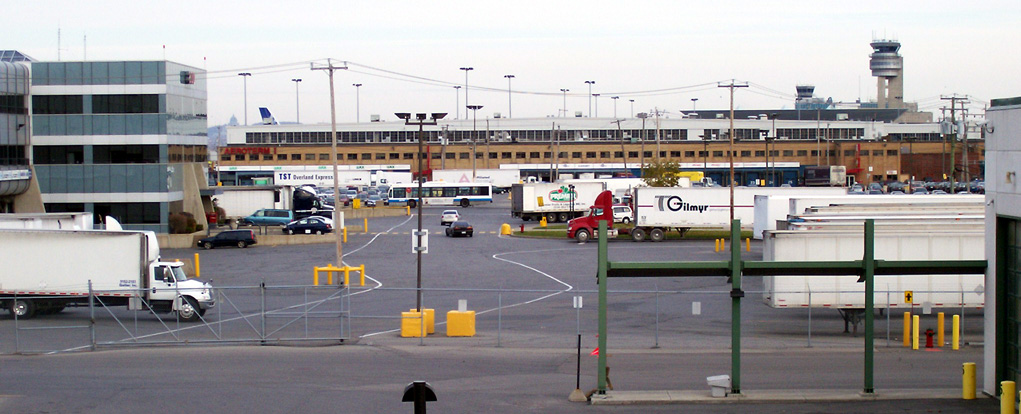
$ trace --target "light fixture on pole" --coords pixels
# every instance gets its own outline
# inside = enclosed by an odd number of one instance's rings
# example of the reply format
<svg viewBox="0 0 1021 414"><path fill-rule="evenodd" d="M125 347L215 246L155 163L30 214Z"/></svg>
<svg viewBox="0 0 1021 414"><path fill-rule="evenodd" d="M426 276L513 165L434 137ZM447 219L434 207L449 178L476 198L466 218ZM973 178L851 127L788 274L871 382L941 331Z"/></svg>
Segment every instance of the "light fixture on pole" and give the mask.
<svg viewBox="0 0 1021 414"><path fill-rule="evenodd" d="M634 116L634 104L635 100L633 99L629 99L630 105L630 112L632 119Z"/></svg>
<svg viewBox="0 0 1021 414"><path fill-rule="evenodd" d="M248 116L247 107L247 77L249 77L253 74L246 72L238 73L238 76L242 76L244 81L244 110L245 116L244 114L245 125L248 126L248 121L247 114Z"/></svg>
<svg viewBox="0 0 1021 414"><path fill-rule="evenodd" d="M296 122L300 124L300 100L298 84L303 80L299 78L291 79L291 81L295 82L296 92Z"/></svg>
<svg viewBox="0 0 1021 414"><path fill-rule="evenodd" d="M511 79L515 78L515 75L509 75L504 75L504 77L508 79L508 118L512 118L512 114L511 107L512 109L511 100Z"/></svg>
<svg viewBox="0 0 1021 414"><path fill-rule="evenodd" d="M692 103L693 107L692 111L695 112L696 112L696 104L699 99L700 98L691 98Z"/></svg>
<svg viewBox="0 0 1021 414"><path fill-rule="evenodd" d="M598 118L598 97L602 94L596 93L591 95L594 99L595 103L595 117Z"/></svg>
<svg viewBox="0 0 1021 414"><path fill-rule="evenodd" d="M361 83L356 83L351 85L356 88L356 123L360 123L360 89Z"/></svg>
<svg viewBox="0 0 1021 414"><path fill-rule="evenodd" d="M465 71L465 83L464 87L465 91L465 105L469 105L470 102L468 96L468 72L474 70L474 68L472 67L461 67L460 70ZM466 111L466 115L467 117L467 113Z"/></svg>
<svg viewBox="0 0 1021 414"><path fill-rule="evenodd" d="M565 117L567 117L566 112L566 94L569 90L570 89L561 88L560 90L563 94L563 107L562 109L564 118Z"/></svg>
<svg viewBox="0 0 1021 414"><path fill-rule="evenodd" d="M617 117L617 101L619 98L619 96L612 96L611 99L613 100L614 108L614 119L618 118Z"/></svg>
<svg viewBox="0 0 1021 414"><path fill-rule="evenodd" d="M417 257L416 310L422 313L422 254L424 249L422 241L423 231L423 222L422 218L423 212L423 199L422 201L424 174L422 160L424 134L423 125L437 125L437 121L445 117L446 113L433 113L429 115L422 113L415 114L415 120L412 120L412 113L394 113L398 118L404 120L407 125L419 125L418 150L418 178L417 176L418 184L417 204L418 214L418 227L416 232L417 244L416 250Z"/></svg>
<svg viewBox="0 0 1021 414"><path fill-rule="evenodd" d="M472 144L472 182L475 182L476 176L476 168L477 152L476 148L477 142L476 121L476 117L477 111L478 110L484 107L481 105L468 105L466 109L472 110L473 114L473 126L471 142Z"/></svg>
<svg viewBox="0 0 1021 414"><path fill-rule="evenodd" d="M584 81L584 83L588 84L589 99L588 100L588 116L592 118L592 85L595 84L595 81L587 80L588 81Z"/></svg>

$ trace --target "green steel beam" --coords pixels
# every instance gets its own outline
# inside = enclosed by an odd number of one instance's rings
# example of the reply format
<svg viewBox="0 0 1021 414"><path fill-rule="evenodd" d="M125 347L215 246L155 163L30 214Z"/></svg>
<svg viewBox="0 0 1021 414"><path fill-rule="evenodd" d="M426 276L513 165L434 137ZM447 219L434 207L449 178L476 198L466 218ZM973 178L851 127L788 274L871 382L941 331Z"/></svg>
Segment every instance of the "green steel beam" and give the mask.
<svg viewBox="0 0 1021 414"><path fill-rule="evenodd" d="M874 391L873 383L874 375L874 317L873 313L874 307L874 278L876 266L874 250L874 219L867 219L865 223L864 252L863 257L864 266L865 300L865 306L864 383L863 393L871 395Z"/></svg>
<svg viewBox="0 0 1021 414"><path fill-rule="evenodd" d="M731 225L731 248L731 276L732 289L731 293L732 303L732 372L731 376L732 380L732 393L740 395L741 383L741 300L744 296L742 288L742 265L740 243L740 219L733 219Z"/></svg>
<svg viewBox="0 0 1021 414"><path fill-rule="evenodd" d="M598 262L597 266L598 288L598 339L597 388L599 394L605 394L607 387L607 335L607 267L608 269L607 222L601 219L598 226Z"/></svg>

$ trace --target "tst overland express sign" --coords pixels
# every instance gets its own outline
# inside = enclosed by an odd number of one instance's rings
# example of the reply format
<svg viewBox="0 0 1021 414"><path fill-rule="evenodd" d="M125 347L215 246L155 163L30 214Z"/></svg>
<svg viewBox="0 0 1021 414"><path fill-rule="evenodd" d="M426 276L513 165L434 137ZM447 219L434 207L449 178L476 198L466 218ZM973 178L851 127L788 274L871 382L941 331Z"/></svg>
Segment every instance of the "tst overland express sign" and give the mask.
<svg viewBox="0 0 1021 414"><path fill-rule="evenodd" d="M685 202L680 196L672 195L656 195L656 204L659 211L672 211L670 212L686 211L702 213L709 208L709 205L698 205Z"/></svg>

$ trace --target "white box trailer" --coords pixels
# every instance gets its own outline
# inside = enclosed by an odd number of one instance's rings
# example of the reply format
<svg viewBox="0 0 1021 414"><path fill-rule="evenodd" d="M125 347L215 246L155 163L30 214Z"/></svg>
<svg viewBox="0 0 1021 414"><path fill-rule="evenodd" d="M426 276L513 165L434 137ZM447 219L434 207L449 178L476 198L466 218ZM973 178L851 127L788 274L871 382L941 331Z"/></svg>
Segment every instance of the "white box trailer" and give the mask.
<svg viewBox="0 0 1021 414"><path fill-rule="evenodd" d="M945 226L934 225L922 228L898 228L887 230L877 230L875 234L875 258L885 260L984 260L984 232L976 226L968 226L959 230ZM936 308L981 308L985 306L983 275L910 275L906 276L875 276L875 308L905 308L913 307L905 302L905 292L912 292L914 308L927 303ZM807 308L864 309L864 284L857 282L858 276L767 276L763 278L764 288L763 300L768 306L776 308ZM864 252L864 231L858 230L795 231L787 230L766 231L763 246L763 261L842 261L861 260Z"/></svg>
<svg viewBox="0 0 1021 414"><path fill-rule="evenodd" d="M222 187L223 193L215 196L217 206L223 208L227 217L245 217L261 209L290 209L289 198L282 196L282 188L275 186L246 186L242 187Z"/></svg>
<svg viewBox="0 0 1021 414"><path fill-rule="evenodd" d="M125 305L134 310L175 311L183 321L195 321L214 304L211 285L185 277L182 262L159 262L159 247L154 233L135 231L81 231L1 229L0 234L0 263L4 263L0 276L0 306L20 318L30 318L36 314L57 313L67 306L88 305L90 291L108 306Z"/></svg>
<svg viewBox="0 0 1021 414"><path fill-rule="evenodd" d="M909 205L926 205L952 203L984 203L984 198L980 195L935 195L931 196L913 195L849 195L840 188L824 188L814 187L805 192L796 194L764 194L756 196L754 202L754 217L753 238L762 239L763 231L777 229L776 224L778 220L786 220L789 215L800 215L808 209L813 207L835 205L870 204ZM835 191L835 193L825 193Z"/></svg>
<svg viewBox="0 0 1021 414"><path fill-rule="evenodd" d="M84 212L70 213L12 213L0 214L0 228L17 229L90 230L94 228L94 217L92 213Z"/></svg>
<svg viewBox="0 0 1021 414"><path fill-rule="evenodd" d="M512 186L511 195L511 215L526 221L533 220L537 221L544 217L550 222L564 222L587 213L598 195L604 190L604 184L600 182L591 182L574 184L574 198L571 197L570 183L538 183L516 184Z"/></svg>
<svg viewBox="0 0 1021 414"><path fill-rule="evenodd" d="M472 170L468 169L445 169L443 170L433 170L433 181L442 181L450 183L468 183L472 182L481 183L487 183L497 188L506 189L510 188L514 184L521 183L520 170L514 169L476 169L474 181L472 175Z"/></svg>
<svg viewBox="0 0 1021 414"><path fill-rule="evenodd" d="M413 177L411 172L389 171L380 170L371 175L371 184L379 186L383 185L390 186L401 184L408 184L413 182Z"/></svg>
<svg viewBox="0 0 1021 414"><path fill-rule="evenodd" d="M714 227L729 228L730 216L730 191L728 187L657 188L648 187L636 189L635 209L635 226L650 227L671 227L675 228ZM775 187L735 187L734 192L734 218L741 220L742 227L752 228L756 219L754 205L755 197L770 195L792 197L803 195L836 195L845 193L845 189L837 188Z"/></svg>

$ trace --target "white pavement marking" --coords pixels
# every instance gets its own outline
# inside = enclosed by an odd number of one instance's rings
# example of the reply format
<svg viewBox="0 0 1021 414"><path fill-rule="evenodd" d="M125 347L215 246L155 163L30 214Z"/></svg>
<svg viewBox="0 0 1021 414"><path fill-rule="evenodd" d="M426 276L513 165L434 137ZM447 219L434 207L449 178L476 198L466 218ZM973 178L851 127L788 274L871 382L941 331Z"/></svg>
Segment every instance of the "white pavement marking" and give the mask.
<svg viewBox="0 0 1021 414"><path fill-rule="evenodd" d="M491 257L498 260L520 266L537 273L558 283L566 287L565 289L526 301L501 306L504 309L530 304L573 290L573 286L562 281L549 274L528 265L501 257L500 256L519 254L527 254L545 252L550 251L548 250L540 250L511 252L495 254ZM400 329L389 330L365 334L358 337L363 338L400 331ZM476 316L499 310L501 307L496 307L476 312ZM437 322L438 325L442 325L446 322Z"/></svg>

